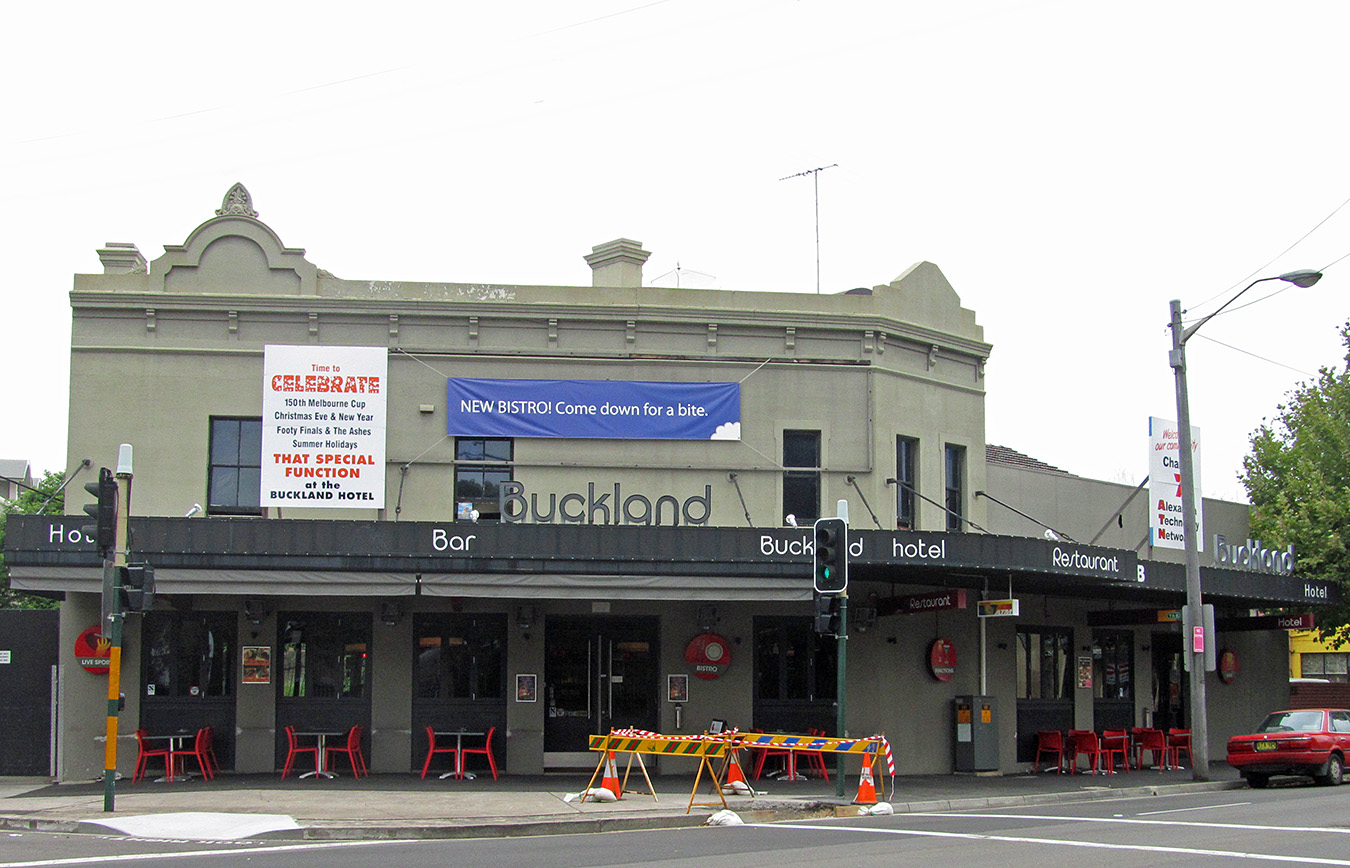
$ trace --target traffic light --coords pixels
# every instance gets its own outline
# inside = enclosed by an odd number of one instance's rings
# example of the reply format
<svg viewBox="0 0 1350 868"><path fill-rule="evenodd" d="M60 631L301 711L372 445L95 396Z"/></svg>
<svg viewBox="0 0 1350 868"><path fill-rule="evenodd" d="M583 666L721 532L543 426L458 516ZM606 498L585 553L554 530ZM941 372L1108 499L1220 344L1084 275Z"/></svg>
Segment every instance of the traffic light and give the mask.
<svg viewBox="0 0 1350 868"><path fill-rule="evenodd" d="M816 521L814 527L814 590L822 594L839 594L847 589L847 543L846 538L847 524L843 518L821 518Z"/></svg>
<svg viewBox="0 0 1350 868"><path fill-rule="evenodd" d="M813 620L815 632L823 634L838 635L841 621L841 596L837 594L816 594L814 598L814 616Z"/></svg>
<svg viewBox="0 0 1350 868"><path fill-rule="evenodd" d="M155 592L154 567L147 563L130 564L120 569L121 579L121 595L124 611L146 612L151 610Z"/></svg>
<svg viewBox="0 0 1350 868"><path fill-rule="evenodd" d="M84 506L84 511L96 520L96 524L82 526L82 533L88 539L95 542L101 555L106 558L110 550L115 546L116 536L116 518L118 485L112 472L107 468L100 468L98 481L84 484L86 491L95 496L95 502Z"/></svg>

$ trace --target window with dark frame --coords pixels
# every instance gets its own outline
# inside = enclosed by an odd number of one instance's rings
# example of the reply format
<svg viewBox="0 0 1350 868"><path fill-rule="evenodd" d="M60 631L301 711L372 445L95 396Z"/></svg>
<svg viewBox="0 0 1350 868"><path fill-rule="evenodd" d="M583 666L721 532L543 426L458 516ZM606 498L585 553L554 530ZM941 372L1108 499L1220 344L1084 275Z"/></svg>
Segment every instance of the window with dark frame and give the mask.
<svg viewBox="0 0 1350 868"><path fill-rule="evenodd" d="M915 494L917 487L918 439L898 436L896 454L896 477L897 481L896 504L896 520L898 529L913 530L917 525L917 506Z"/></svg>
<svg viewBox="0 0 1350 868"><path fill-rule="evenodd" d="M783 516L793 515L798 525L802 526L813 523L820 515L820 490L821 484L820 461L821 431L809 430L783 430Z"/></svg>
<svg viewBox="0 0 1350 868"><path fill-rule="evenodd" d="M455 476L454 485L456 502L469 504L470 508L477 511L480 519L499 519L501 510L499 496L501 484L512 479L513 473L514 440L510 438L465 438L456 438Z"/></svg>
<svg viewBox="0 0 1350 868"><path fill-rule="evenodd" d="M963 512L965 480L965 447L948 444L945 448L945 504L947 512L946 528L948 532L961 532L965 530L964 511Z"/></svg>
<svg viewBox="0 0 1350 868"><path fill-rule="evenodd" d="M419 699L503 699L506 689L506 666L505 657L507 630L506 616L499 614L426 613L414 616L414 696Z"/></svg>
<svg viewBox="0 0 1350 868"><path fill-rule="evenodd" d="M1130 701L1134 699L1133 653L1134 637L1130 631L1102 631L1094 631L1094 641L1092 650L1094 675L1093 684L1094 698L1110 700Z"/></svg>
<svg viewBox="0 0 1350 868"><path fill-rule="evenodd" d="M231 695L237 651L235 640L237 616L232 612L201 612L185 613L164 611L145 613L142 623L143 682L147 699L171 697L227 697Z"/></svg>
<svg viewBox="0 0 1350 868"><path fill-rule="evenodd" d="M829 701L835 698L837 691L837 640L814 633L809 617L786 617L757 617L754 622L755 636L755 699L771 701Z"/></svg>
<svg viewBox="0 0 1350 868"><path fill-rule="evenodd" d="M306 612L302 613L282 613L277 617L281 626L281 696L287 698L314 698L353 699L367 697L370 671L371 616L367 614Z"/></svg>
<svg viewBox="0 0 1350 868"><path fill-rule="evenodd" d="M209 434L208 513L222 515L262 515L263 511L260 504L261 484L261 418L211 417Z"/></svg>
<svg viewBox="0 0 1350 868"><path fill-rule="evenodd" d="M1033 700L1073 700L1074 676L1072 653L1072 631L1067 628L1041 627L1018 627L1017 634L1016 665L1017 669L1017 698Z"/></svg>

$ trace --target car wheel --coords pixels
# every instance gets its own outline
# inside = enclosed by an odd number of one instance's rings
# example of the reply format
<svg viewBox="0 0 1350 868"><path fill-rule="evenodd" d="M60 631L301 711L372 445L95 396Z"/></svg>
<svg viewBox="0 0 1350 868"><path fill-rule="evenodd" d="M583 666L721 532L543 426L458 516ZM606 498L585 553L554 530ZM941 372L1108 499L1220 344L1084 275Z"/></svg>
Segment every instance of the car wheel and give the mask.
<svg viewBox="0 0 1350 868"><path fill-rule="evenodd" d="M1340 756L1334 753L1329 756L1325 769L1325 773L1315 778L1316 782L1321 785L1328 786L1336 786L1342 784L1344 769L1343 762Z"/></svg>
<svg viewBox="0 0 1350 868"><path fill-rule="evenodd" d="M1248 784L1252 788L1265 788L1269 785L1270 777L1268 774L1258 773L1250 772L1252 773L1244 773L1243 776Z"/></svg>

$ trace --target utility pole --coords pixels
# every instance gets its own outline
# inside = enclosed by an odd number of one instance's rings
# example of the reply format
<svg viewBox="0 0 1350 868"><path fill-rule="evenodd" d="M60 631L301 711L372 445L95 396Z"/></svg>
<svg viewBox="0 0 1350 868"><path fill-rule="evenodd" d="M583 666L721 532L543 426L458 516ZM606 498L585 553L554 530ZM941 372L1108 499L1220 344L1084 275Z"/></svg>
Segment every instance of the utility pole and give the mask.
<svg viewBox="0 0 1350 868"><path fill-rule="evenodd" d="M820 268L820 248L819 215L818 174L829 168L837 167L839 164L831 164L780 178L779 181L808 175L812 176L815 206L815 237L816 259L816 291L818 295L821 291Z"/></svg>

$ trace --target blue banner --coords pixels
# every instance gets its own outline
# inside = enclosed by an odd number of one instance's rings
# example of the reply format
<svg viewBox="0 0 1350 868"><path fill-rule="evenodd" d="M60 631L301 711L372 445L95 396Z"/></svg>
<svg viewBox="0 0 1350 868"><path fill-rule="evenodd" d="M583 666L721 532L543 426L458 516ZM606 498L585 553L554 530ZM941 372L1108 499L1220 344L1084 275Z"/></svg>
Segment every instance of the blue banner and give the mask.
<svg viewBox="0 0 1350 868"><path fill-rule="evenodd" d="M447 405L447 434L456 437L542 437L632 439L740 440L740 396L738 383L686 383L578 380L519 380L452 378L448 380Z"/></svg>

